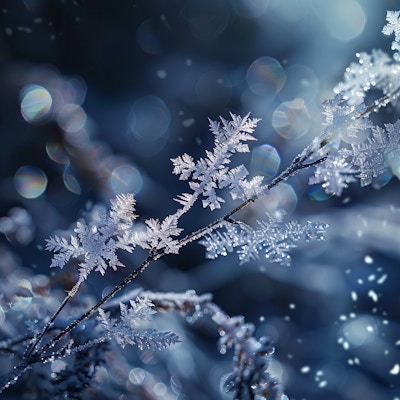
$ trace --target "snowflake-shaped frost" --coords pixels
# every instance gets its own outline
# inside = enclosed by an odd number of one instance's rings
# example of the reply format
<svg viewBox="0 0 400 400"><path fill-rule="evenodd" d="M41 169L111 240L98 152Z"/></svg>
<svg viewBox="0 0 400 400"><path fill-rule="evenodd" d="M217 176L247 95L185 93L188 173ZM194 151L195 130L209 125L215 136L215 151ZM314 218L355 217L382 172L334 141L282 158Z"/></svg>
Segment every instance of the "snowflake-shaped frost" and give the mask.
<svg viewBox="0 0 400 400"><path fill-rule="evenodd" d="M322 124L326 127L320 139L320 146L323 148L328 145L329 145L337 139L340 140L341 137L346 137L352 139L356 139L359 133L369 129L373 126L367 115L362 115L362 113L366 108L360 104L356 106L351 105L347 105L344 99L340 95L336 95L333 99L328 100L323 103L324 108L325 122Z"/></svg>
<svg viewBox="0 0 400 400"><path fill-rule="evenodd" d="M129 251L132 251L132 246L126 242L124 234L131 228L133 221L137 216L134 213L135 200L132 194L120 194L111 203L111 208L108 214L103 215L99 224L90 226L83 220L78 221L74 230L75 235L71 235L69 242L66 238L55 236L48 239L46 245L47 250L55 252L51 265L51 267L58 267L62 268L72 259L77 259L80 261L79 266L79 281L84 281L92 270L98 271L103 275L108 267L115 269L125 266L119 260L116 253L117 249L122 248Z"/></svg>
<svg viewBox="0 0 400 400"><path fill-rule="evenodd" d="M400 53L399 55L400 47L400 11L387 11L387 17L386 15L387 24L383 27L382 32L383 34L388 35L394 34L395 37L392 43L392 50L397 51L394 55L395 61L400 61Z"/></svg>
<svg viewBox="0 0 400 400"><path fill-rule="evenodd" d="M349 183L357 181L353 176L358 172L349 165L344 158L331 156L326 159L324 163L317 166L314 176L309 178L309 184L319 184L321 183L324 190L327 194L332 195L340 196L345 188L347 188Z"/></svg>
<svg viewBox="0 0 400 400"><path fill-rule="evenodd" d="M168 216L161 222L157 219L152 218L145 221L147 227L146 244L143 245L144 248L155 249L164 249L166 253L178 253L179 249L179 245L178 241L172 238L177 236L181 233L182 229L177 227L178 219L173 215Z"/></svg>
<svg viewBox="0 0 400 400"><path fill-rule="evenodd" d="M358 63L351 63L344 73L344 81L339 83L334 89L334 92L344 98L349 105L358 105L363 102L369 90L374 89L380 89L386 95L390 94L397 83L399 67L397 64L393 64L393 59L380 49L375 49L369 54L365 52L357 53Z"/></svg>
<svg viewBox="0 0 400 400"><path fill-rule="evenodd" d="M231 113L231 122L221 117L221 122L210 121L210 129L214 137L214 151L206 151L206 157L200 158L196 163L191 155L187 154L171 159L174 167L172 172L179 176L179 180L188 180L189 186L193 194L184 193L174 199L185 207L190 207L192 202L199 196L203 197L202 203L204 208L208 207L212 210L220 208L224 199L217 194L217 190L229 187L233 199L246 200L266 190L261 186L261 182L254 180L249 183L246 179L249 173L243 165L233 168L228 167L232 154L240 152L249 152L249 147L245 142L255 139L252 134L259 120L248 116L242 117Z"/></svg>
<svg viewBox="0 0 400 400"><path fill-rule="evenodd" d="M211 233L199 242L202 245L206 248L206 258L214 259L220 256L225 256L236 249L241 264L259 258L259 253L264 253L265 258L272 263L276 262L286 266L291 265L291 258L289 254L290 249L297 247L296 243L302 240L308 241L313 240L323 240L327 225L325 224L308 221L304 224L300 224L296 222L284 223L280 217L271 215L267 213L267 221L257 221L260 229L254 229L243 223L234 224L226 223L224 227L225 231L218 231Z"/></svg>
<svg viewBox="0 0 400 400"><path fill-rule="evenodd" d="M114 318L110 318L111 312L107 312L100 308L98 319L108 339L115 339L123 348L127 345L135 345L141 350L145 348L156 350L161 350L173 344L180 342L179 336L171 332L161 332L154 329L136 329L142 322L148 319L150 315L156 313L152 302L147 298L137 298L136 301L130 301L130 307L120 302L120 307L121 317L120 321Z"/></svg>
<svg viewBox="0 0 400 400"><path fill-rule="evenodd" d="M373 179L381 175L387 171L388 167L388 160L399 156L400 152L400 121L396 121L395 124L386 124L385 129L377 126L372 129L372 132L367 141L359 144L353 144L350 149L342 152L349 156L353 165L357 168L361 186L365 186L371 184Z"/></svg>

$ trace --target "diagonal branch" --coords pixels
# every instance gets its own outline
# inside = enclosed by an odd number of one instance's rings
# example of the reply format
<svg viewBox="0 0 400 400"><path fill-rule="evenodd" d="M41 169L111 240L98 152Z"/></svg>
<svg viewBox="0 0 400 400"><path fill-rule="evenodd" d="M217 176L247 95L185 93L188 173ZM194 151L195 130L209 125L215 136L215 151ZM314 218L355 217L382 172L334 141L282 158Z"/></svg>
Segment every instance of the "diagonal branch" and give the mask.
<svg viewBox="0 0 400 400"><path fill-rule="evenodd" d="M36 339L25 355L29 364L36 363L45 352L56 345L64 336L81 323L92 316L102 305L112 298L122 289L131 282L147 268L150 263L168 254L165 248L154 248L149 253L147 259L114 288L110 293L105 296L94 306L64 329L44 346L39 348L41 340L59 314L71 299L72 293L67 296ZM326 160L327 156L320 153L319 150L323 148L326 143L322 141L318 142L315 141L308 146L297 156L293 160L290 165L269 183L265 188L269 190L296 174L300 171L322 163ZM224 223L233 221L231 217L238 212L256 201L263 193L246 200L229 212L208 225L195 231L178 241L177 248L179 249L192 242L200 239L223 225ZM392 93L377 100L373 106L369 107L363 112L357 115L356 119L361 118L373 112L380 107L386 105L390 99L397 95L400 91L400 87ZM184 209L182 214L188 210Z"/></svg>
<svg viewBox="0 0 400 400"><path fill-rule="evenodd" d="M52 323L71 298L67 296L57 311L52 317L42 332L38 337L26 355L30 363L36 363L46 351L53 347L74 328L90 317L105 303L112 298L122 289L131 282L148 267L149 264L166 255L167 253L165 248L151 250L150 254L146 260L114 288L110 293L105 296L95 305L59 333L50 341L42 347L38 349L39 343ZM182 248L189 243L197 240L221 226L235 214L256 201L260 196L256 198L250 198L225 215L219 218L207 226L195 231L183 238L178 243L178 248ZM324 161L327 157L323 157L310 163L303 163L310 156L312 152L308 147L308 151L304 151L294 159L291 165L266 186L268 190L276 186L281 182L286 180L301 170L308 168Z"/></svg>

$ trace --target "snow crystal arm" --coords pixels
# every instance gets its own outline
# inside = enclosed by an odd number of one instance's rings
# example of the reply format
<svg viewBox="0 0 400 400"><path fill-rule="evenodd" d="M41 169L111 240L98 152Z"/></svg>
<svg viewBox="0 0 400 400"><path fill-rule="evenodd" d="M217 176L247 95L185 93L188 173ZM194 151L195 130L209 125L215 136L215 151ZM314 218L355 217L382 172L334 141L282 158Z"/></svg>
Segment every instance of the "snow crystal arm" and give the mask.
<svg viewBox="0 0 400 400"><path fill-rule="evenodd" d="M368 115L391 103L395 104L400 94L400 86L398 82L398 76L400 72L400 57L398 52L394 54L395 63L382 51L376 50L370 55L363 53L358 54L359 64L352 64L346 69L345 80L334 89L337 94L335 98L324 103L325 127L321 142L322 148L327 147L329 151L329 155L326 161L317 167L314 177L310 177L309 184L320 184L327 194L340 196L349 183L354 182L356 177L360 179L361 186L370 185L374 179L380 176L389 170L390 164L400 153L400 126L398 121L394 124L386 124L385 129L372 123ZM388 12L387 23L383 30L385 34L395 34L394 49L400 50L400 12ZM384 96L376 100L368 107L363 104L364 99L371 88L383 90Z"/></svg>
<svg viewBox="0 0 400 400"><path fill-rule="evenodd" d="M110 319L110 313L100 309L98 319L104 332L106 330L106 336L109 340L114 339L124 348L127 344L136 345L141 349L146 348L155 350L156 349L161 350L173 344L180 342L179 336L171 332L161 332L154 329L137 329L141 322L149 318L150 315L156 313L154 306L148 296L136 297L136 301L131 300L129 306L120 302L120 322L115 319Z"/></svg>
<svg viewBox="0 0 400 400"><path fill-rule="evenodd" d="M252 134L259 120L256 118L250 118L248 113L244 118L231 113L231 122L221 117L221 122L214 121L210 120L210 130L214 137L214 146L213 151L206 151L206 157L194 162L193 157L187 154L171 159L174 167L173 173L179 175L179 179L188 181L189 186L192 191L192 194L184 193L178 196L176 200L184 207L176 213L178 217L189 210L199 196L203 196L203 207L212 210L218 209L224 201L223 198L218 196L216 190L224 187L231 186L231 192L233 197L245 200L253 195L250 190L246 190L247 185L245 183L248 172L244 166L242 165L233 169L227 168L233 154L243 152L249 152L248 146L245 142L252 140L256 140ZM242 189L238 191L238 185Z"/></svg>
<svg viewBox="0 0 400 400"><path fill-rule="evenodd" d="M396 61L400 61L400 53L399 55L400 47L400 11L387 11L387 17L386 15L387 24L383 27L382 32L383 34L388 35L394 34L394 40L392 43L392 50L397 51L393 56Z"/></svg>
<svg viewBox="0 0 400 400"><path fill-rule="evenodd" d="M240 260L240 264L259 258L259 253L263 252L266 259L270 262L277 262L282 265L289 266L291 262L291 258L288 253L290 249L296 247L298 241L323 240L327 224L315 223L309 221L304 224L299 224L295 222L285 223L281 220L267 214L268 219L265 221L258 221L259 229L254 229L244 224L226 224L224 232L217 231L208 235L199 243L206 247L206 258L214 259L220 256L224 256L236 249Z"/></svg>

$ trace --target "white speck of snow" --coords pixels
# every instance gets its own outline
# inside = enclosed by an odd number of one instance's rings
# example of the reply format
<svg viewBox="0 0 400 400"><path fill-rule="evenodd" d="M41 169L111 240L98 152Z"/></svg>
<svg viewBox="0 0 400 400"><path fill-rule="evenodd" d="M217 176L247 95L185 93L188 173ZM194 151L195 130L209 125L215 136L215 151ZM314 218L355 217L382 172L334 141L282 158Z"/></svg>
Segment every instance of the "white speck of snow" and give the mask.
<svg viewBox="0 0 400 400"><path fill-rule="evenodd" d="M378 284L383 284L387 278L387 274L383 274L385 275L382 275L382 277L380 277L377 281Z"/></svg>
<svg viewBox="0 0 400 400"><path fill-rule="evenodd" d="M364 262L367 264L372 264L374 261L372 257L368 255L367 254L364 258Z"/></svg>
<svg viewBox="0 0 400 400"><path fill-rule="evenodd" d="M378 302L378 297L377 293L373 290L370 290L368 293L368 297L369 297L373 300L371 301Z"/></svg>
<svg viewBox="0 0 400 400"><path fill-rule="evenodd" d="M195 119L193 118L188 118L182 121L182 123L183 127L187 128L194 125L195 123Z"/></svg>
<svg viewBox="0 0 400 400"><path fill-rule="evenodd" d="M395 364L391 370L388 372L393 375L398 375L400 371L400 366L399 364Z"/></svg>

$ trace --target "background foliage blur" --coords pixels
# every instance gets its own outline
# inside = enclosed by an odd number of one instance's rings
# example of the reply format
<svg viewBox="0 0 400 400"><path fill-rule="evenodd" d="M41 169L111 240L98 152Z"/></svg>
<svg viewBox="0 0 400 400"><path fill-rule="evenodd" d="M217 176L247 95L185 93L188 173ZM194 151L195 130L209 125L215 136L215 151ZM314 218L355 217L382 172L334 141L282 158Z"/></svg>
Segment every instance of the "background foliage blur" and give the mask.
<svg viewBox="0 0 400 400"><path fill-rule="evenodd" d="M207 118L227 117L229 110L242 115L248 112L263 119L256 132L259 143L274 146L264 153L264 161L251 161L251 154L241 160L255 172L270 175L271 158L284 166L323 129L320 102L333 96L332 88L341 80L345 68L355 59L355 52L381 48L390 54L390 40L380 34L387 10L399 9L398 1L380 0L202 0L139 1L131 0L2 0L0 7L0 82L2 90L0 105L0 220L2 264L12 251L16 265L49 275L50 255L42 250L44 239L59 229L66 229L93 204L105 203L118 192L135 192L141 216L162 217L174 210L173 197L184 189L171 172L170 158L186 152L198 156L211 144ZM283 208L291 219L313 218L330 224L327 241L297 250L290 269L259 262L240 267L235 256L214 262L205 260L202 247L191 244L180 256L172 256L152 267L136 283L153 290L213 292L215 302L231 315L242 314L258 326L258 334L272 336L277 349L274 372L286 386L286 393L292 399L399 399L400 316L399 277L399 184L396 178L375 183L375 188L362 189L354 183L341 199L328 199L308 186L306 173L284 184L242 216L246 222L261 218L265 212ZM200 324L190 328L197 351L181 350L188 399L218 398L218 380L229 361L216 353L216 335ZM217 217L196 208L184 222L187 228L195 228ZM390 107L378 116L384 122L396 121L399 111ZM107 285L119 281L124 271L111 274ZM135 265L141 258L133 254L127 265ZM103 290L94 284L91 290Z"/></svg>

